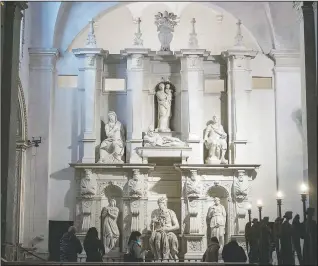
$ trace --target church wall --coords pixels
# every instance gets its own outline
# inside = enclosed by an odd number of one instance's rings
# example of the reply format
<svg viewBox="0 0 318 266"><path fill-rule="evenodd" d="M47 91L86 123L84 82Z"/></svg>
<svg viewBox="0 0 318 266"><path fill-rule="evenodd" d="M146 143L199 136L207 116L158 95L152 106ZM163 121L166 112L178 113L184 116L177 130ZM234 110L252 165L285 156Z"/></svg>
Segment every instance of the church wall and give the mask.
<svg viewBox="0 0 318 266"><path fill-rule="evenodd" d="M275 131L275 100L274 89L264 89L252 90L250 100L250 112L247 118L253 126L251 134L251 163L260 163L261 167L255 180L251 182L251 194L253 209L253 217L257 217L256 199L262 199L264 204L263 214L272 220L277 216L275 196L276 192L276 180L278 176L280 186L286 196L283 207L283 211L290 209L300 213L301 205L298 196L298 189L302 174L301 148L297 128L292 117L293 112L298 106L298 71L280 73L277 83L280 100L278 116L280 122ZM54 98L52 142L49 189L49 219L56 220L73 220L76 203L75 197L74 172L69 166L71 162L75 163L81 156L81 131L83 91L73 88L59 88L55 90ZM134 29L131 18L126 11L119 11L115 14L101 19L96 28L96 33L98 45L112 52L116 52L131 45ZM198 22L199 43L201 47L216 53L224 50L232 45L232 41L235 34L235 21L226 20L226 16L221 30L210 26L215 24L215 14L211 19ZM206 82L204 98L204 125L215 114L219 116L226 130L222 101L223 91L225 87L216 82L220 79L213 71L207 71L205 79L213 82ZM105 120L108 109L116 112L120 121L127 126L126 93L122 92L104 92L101 98L101 115ZM212 12L190 5L188 14L177 29L172 45L174 49L186 48L189 29L189 22L192 17L202 18ZM154 49L158 49L159 43L153 23L153 14L144 12L142 27L145 46ZM273 62L261 54L252 61L252 76L272 77ZM64 58L57 62L58 75L77 75L77 58L70 53L64 53ZM143 128L145 131L153 120L154 114L154 95L145 90L141 100L146 102L146 109L143 113ZM178 183L170 190L154 195L148 212L157 207L155 199L162 194L171 194L179 190ZM84 46L87 30L84 30L71 46L71 48ZM179 199L173 196L167 206L177 212L180 218ZM117 31L112 33L109 26L117 23L115 18L120 18L120 25L124 24L127 31ZM171 76L171 80L179 89L181 84L179 74L176 70ZM160 70L156 75L152 74L151 85L155 81L160 81L162 74L172 74L167 71ZM257 46L253 43L248 33L243 29L244 39L251 49ZM176 100L176 113L181 109L181 95L177 93ZM278 162L283 170L277 173L276 160L276 150L280 154ZM174 120L176 128L181 128L181 122ZM163 181L169 186L175 179ZM158 11L158 5L153 5L153 12ZM122 78L122 76L110 74L110 77ZM280 133L276 141L276 135L279 130ZM208 61L205 69L209 69ZM146 18L152 19L151 24ZM109 19L114 21L109 24ZM181 119L185 118L182 113Z"/></svg>
<svg viewBox="0 0 318 266"><path fill-rule="evenodd" d="M283 210L291 210L295 213L302 214L302 208L300 200L300 186L303 181L303 157L302 140L301 107L301 82L300 69L297 67L277 67L275 78L276 105L277 103L276 112L277 157L277 161L279 188L285 195Z"/></svg>
<svg viewBox="0 0 318 266"><path fill-rule="evenodd" d="M260 163L261 165L256 179L251 182L251 191L250 191L252 202L252 217L258 218L258 210L256 204L257 200L262 200L264 205L263 210L263 216L269 216L271 221L277 217L276 198L275 200L277 190L276 183L276 147L275 124L275 102L273 84L269 88L259 89L253 88L251 92L249 116L246 118L252 126L250 134L251 148L250 155L251 153L252 163ZM264 55L257 55L251 62L252 77L268 77L273 78L273 74L272 70L274 66L274 62Z"/></svg>
<svg viewBox="0 0 318 266"><path fill-rule="evenodd" d="M80 156L81 148L81 114L84 110L81 110L81 103L84 92L75 88L57 88L55 92L55 102L53 120L52 148L51 163L51 173L50 180L49 201L50 205L49 212L49 219L54 220L73 220L74 216L75 198L75 190L74 170L68 164L77 162Z"/></svg>

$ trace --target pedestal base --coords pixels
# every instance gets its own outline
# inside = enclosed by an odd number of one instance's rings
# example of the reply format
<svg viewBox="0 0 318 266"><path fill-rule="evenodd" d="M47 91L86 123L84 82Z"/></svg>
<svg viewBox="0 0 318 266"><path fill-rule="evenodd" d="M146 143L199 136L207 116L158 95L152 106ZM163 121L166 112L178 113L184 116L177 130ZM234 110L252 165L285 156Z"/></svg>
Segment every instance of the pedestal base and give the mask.
<svg viewBox="0 0 318 266"><path fill-rule="evenodd" d="M181 158L182 164L186 164L187 160L191 154L192 149L189 147L141 147L136 149L137 154L142 158L142 163L148 164L148 158L173 158L177 157Z"/></svg>
<svg viewBox="0 0 318 266"><path fill-rule="evenodd" d="M184 241L186 241L186 252L184 255L184 259L187 260L191 259L196 260L201 260L205 250L203 250L204 246L203 243L203 239L204 235L202 234L186 234L188 235L184 235Z"/></svg>

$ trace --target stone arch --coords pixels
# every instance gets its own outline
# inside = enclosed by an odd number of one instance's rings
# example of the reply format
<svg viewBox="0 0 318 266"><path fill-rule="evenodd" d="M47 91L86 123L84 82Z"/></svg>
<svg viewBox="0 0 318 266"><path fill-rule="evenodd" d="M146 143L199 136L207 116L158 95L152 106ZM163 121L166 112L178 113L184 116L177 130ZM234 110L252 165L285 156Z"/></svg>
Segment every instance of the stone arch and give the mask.
<svg viewBox="0 0 318 266"><path fill-rule="evenodd" d="M20 78L19 77L18 84L18 104L17 109L18 107L17 116L17 141L20 142L27 142L28 129L27 116L27 109L25 99L24 92Z"/></svg>
<svg viewBox="0 0 318 266"><path fill-rule="evenodd" d="M230 184L222 184L216 183L215 185L210 187L207 191L207 196L212 198L216 197L220 198L220 200L221 204L225 207L226 213L227 213L225 230L226 230L224 239L226 244L230 239L231 237L234 233L234 221L235 217L233 212L234 208L232 199L231 194L231 188ZM207 236L210 234L209 227L206 228L208 228L207 232Z"/></svg>
<svg viewBox="0 0 318 266"><path fill-rule="evenodd" d="M16 215L17 219L17 231L18 243L23 243L24 227L24 212L25 208L24 204L25 200L25 194L24 190L25 182L25 172L26 154L26 150L28 146L28 137L27 130L28 132L27 115L27 109L25 99L24 92L20 78L19 77L18 84L18 99L17 112L17 116L16 149L16 163L15 174L17 182L18 198L18 206Z"/></svg>
<svg viewBox="0 0 318 266"><path fill-rule="evenodd" d="M57 19L54 26L54 47L61 48L62 52L66 51L76 37L88 27L88 22L91 18L96 19L117 8L123 5L128 5L132 3L112 2L96 2L92 7L92 4L88 7L85 2L80 3L62 3L59 8ZM201 3L221 14L228 14L235 19L242 19L243 23L242 27L245 27L258 46L264 53L268 53L271 48L273 48L273 34L275 34L265 15L262 18L256 17L249 19L245 19L251 15L245 7L241 7L238 9L234 6L226 5L218 3ZM267 34L259 35L258 30L261 24L266 27ZM256 7L259 9L264 9L263 5ZM72 24L76 25L73 27L67 24ZM84 9L88 12L83 13ZM182 8L178 11L182 12Z"/></svg>

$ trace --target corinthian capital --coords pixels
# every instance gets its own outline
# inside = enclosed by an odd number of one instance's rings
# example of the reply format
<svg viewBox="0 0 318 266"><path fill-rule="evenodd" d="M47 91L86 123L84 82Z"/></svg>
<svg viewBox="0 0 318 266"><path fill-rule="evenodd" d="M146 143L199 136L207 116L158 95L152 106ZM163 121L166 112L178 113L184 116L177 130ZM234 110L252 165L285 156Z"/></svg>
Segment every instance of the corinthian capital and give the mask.
<svg viewBox="0 0 318 266"><path fill-rule="evenodd" d="M293 3L293 7L296 13L297 17L297 19L299 22L302 21L303 17L303 13L302 8L303 3L302 1L298 2L294 1Z"/></svg>

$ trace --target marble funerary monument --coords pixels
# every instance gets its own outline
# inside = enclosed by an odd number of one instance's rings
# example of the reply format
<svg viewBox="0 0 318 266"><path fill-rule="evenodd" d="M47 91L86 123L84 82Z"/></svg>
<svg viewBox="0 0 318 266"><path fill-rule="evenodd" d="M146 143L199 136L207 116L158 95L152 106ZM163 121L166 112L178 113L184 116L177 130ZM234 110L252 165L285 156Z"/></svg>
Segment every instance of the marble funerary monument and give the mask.
<svg viewBox="0 0 318 266"><path fill-rule="evenodd" d="M86 47L73 49L79 64L79 87L85 88L84 105L85 109L82 159L80 163L70 165L75 168L75 175L77 190L75 223L79 231L78 235L83 239L89 227L96 226L105 245L108 256L117 256L126 251L126 246L130 232L137 230L142 233L144 245L151 250L155 259L184 258L200 259L212 236L217 236L222 246L235 236L244 247L244 228L247 221L247 205L251 200L249 196L250 184L256 176L256 169L260 166L250 159L254 157L249 150L249 133L251 129L245 118L248 106L248 99L251 88L250 60L256 56L256 52L244 47L239 21L235 45L220 55L214 55L199 46L195 26L196 20L189 21L189 44L179 51L171 51L170 45L173 40L174 29L178 26L178 18L175 14L164 11L157 14L153 20L157 28L160 47L160 51L153 51L144 47L140 28L141 20L136 20L137 28L133 47L122 50L119 56L99 48L95 38L93 21L91 22ZM110 107L110 103L101 99L102 78L107 75L109 61L123 62L126 66L126 121L122 121ZM202 105L204 96L204 76L205 66L212 68L215 74L223 75L226 80L221 109L221 117L213 113L208 114L209 120L205 121ZM151 69L163 62L167 62L171 69L180 69L165 76L153 75ZM108 113L106 121L101 121L101 111Z"/></svg>

